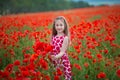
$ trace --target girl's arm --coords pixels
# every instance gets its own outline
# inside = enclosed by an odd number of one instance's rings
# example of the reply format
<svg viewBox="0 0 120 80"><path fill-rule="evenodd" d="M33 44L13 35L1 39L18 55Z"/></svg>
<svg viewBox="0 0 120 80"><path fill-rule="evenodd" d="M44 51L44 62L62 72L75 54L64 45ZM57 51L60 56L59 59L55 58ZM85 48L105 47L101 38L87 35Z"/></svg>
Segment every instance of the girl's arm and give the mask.
<svg viewBox="0 0 120 80"><path fill-rule="evenodd" d="M68 47L68 39L67 35L64 39L62 46L60 50L60 53L54 57L57 58L55 59L61 58L64 54Z"/></svg>

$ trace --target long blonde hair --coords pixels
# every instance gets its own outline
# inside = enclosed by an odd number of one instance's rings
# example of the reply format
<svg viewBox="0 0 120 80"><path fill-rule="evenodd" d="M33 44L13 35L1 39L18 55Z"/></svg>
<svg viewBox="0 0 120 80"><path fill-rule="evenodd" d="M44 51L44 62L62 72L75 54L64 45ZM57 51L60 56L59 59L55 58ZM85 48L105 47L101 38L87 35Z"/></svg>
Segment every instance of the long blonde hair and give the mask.
<svg viewBox="0 0 120 80"><path fill-rule="evenodd" d="M52 32L51 39L52 37L57 35L57 32L55 28L55 24L56 20L63 20L64 24L64 28L65 27L63 32L64 32L65 35L68 36L69 40L69 45L71 43L70 38L69 26L67 21L64 16L58 16L58 18L57 16L53 22L52 28Z"/></svg>

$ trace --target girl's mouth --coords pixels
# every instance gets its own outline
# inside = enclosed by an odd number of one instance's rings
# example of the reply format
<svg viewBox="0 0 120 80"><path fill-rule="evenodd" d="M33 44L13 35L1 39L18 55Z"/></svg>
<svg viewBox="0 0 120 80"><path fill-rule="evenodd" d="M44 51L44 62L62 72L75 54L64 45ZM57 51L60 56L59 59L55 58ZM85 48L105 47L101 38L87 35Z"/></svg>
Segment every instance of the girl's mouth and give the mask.
<svg viewBox="0 0 120 80"><path fill-rule="evenodd" d="M60 30L62 29L57 29Z"/></svg>

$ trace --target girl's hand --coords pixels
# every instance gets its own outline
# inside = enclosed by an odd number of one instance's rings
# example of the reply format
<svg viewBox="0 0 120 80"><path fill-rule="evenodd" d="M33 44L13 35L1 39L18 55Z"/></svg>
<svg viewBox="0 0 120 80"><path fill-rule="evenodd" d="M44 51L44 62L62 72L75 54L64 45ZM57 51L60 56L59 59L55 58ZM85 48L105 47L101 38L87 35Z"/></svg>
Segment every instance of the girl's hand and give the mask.
<svg viewBox="0 0 120 80"><path fill-rule="evenodd" d="M55 55L51 55L52 60L56 60L57 59Z"/></svg>

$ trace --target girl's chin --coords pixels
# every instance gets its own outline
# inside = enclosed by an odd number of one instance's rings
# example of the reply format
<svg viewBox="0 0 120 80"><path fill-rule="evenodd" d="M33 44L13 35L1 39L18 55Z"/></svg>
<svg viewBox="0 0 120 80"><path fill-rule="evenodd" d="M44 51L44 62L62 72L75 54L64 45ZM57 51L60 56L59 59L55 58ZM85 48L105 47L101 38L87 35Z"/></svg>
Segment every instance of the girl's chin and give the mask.
<svg viewBox="0 0 120 80"><path fill-rule="evenodd" d="M59 33L64 33L62 32L56 32Z"/></svg>
<svg viewBox="0 0 120 80"><path fill-rule="evenodd" d="M63 31L57 31L57 33L63 33Z"/></svg>

